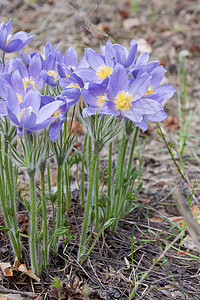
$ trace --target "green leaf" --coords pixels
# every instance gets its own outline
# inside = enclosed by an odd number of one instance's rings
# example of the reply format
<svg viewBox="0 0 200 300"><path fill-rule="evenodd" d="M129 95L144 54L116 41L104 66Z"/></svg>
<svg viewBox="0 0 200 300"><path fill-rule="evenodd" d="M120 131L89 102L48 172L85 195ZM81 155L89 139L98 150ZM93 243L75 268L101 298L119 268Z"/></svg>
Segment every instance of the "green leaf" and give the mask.
<svg viewBox="0 0 200 300"><path fill-rule="evenodd" d="M53 287L57 288L59 291L61 288L61 284L58 278L56 276L54 279Z"/></svg>

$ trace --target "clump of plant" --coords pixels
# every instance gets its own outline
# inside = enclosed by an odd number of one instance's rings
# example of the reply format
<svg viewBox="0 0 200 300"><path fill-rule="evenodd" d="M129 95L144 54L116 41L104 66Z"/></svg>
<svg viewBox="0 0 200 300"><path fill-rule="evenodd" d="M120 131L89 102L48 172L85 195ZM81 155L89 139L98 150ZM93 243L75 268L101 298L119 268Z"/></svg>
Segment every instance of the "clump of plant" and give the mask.
<svg viewBox="0 0 200 300"><path fill-rule="evenodd" d="M147 130L148 126L147 121L158 122L164 120L167 116L163 109L162 102L172 97L175 91L174 87L170 85L160 85L166 70L155 61L149 61L149 54L145 52L137 56L137 42L133 39L130 44L130 51L118 44L113 44L108 40L106 44L101 47L101 54L90 48L86 48L83 56L79 61L75 49L71 47L63 55L58 45L55 50L49 41L45 46L43 55L37 52L26 54L22 51L19 56L5 62L5 54L21 50L33 37L22 31L18 32L12 36L12 19L6 24L2 22L0 26L0 47L2 51L0 67L0 184L0 200L6 226L15 255L22 261L22 245L16 217L18 196L17 191L17 179L19 166L25 170L29 181L30 199L25 203L29 216L29 244L31 265L34 272L39 275L42 270L48 271L49 256L52 249L56 249L59 240L62 235L64 241L72 238L66 225L64 214L66 210L70 208L71 199L70 190L71 177L70 170L73 163L81 164L81 175L77 174L77 182L80 188L81 204L85 209L78 253L78 260L82 261L89 253L102 232L105 228L110 227L111 231L115 231L119 218L130 212L135 198L142 186L141 182L135 184L139 172L134 165L133 157L139 129ZM80 110L81 116L85 122L87 130L82 154L70 154L76 138L67 124L67 117L69 112L77 104L81 96L85 100L84 108ZM50 160L54 156L57 166L57 192L53 193L51 187L51 175ZM109 143L108 166L104 173L100 168L101 150ZM98 233L97 238L89 249L89 244L92 234L87 239L87 233L89 225L92 233L93 226ZM116 165L113 169L113 144L118 139L118 152ZM36 178L40 172L40 181L41 197L36 196ZM51 203L52 211L52 221L47 218L47 203ZM85 182L85 171L88 175L88 182ZM84 193L86 184L88 193ZM47 182L44 181L47 173ZM101 185L106 174L106 178Z"/></svg>

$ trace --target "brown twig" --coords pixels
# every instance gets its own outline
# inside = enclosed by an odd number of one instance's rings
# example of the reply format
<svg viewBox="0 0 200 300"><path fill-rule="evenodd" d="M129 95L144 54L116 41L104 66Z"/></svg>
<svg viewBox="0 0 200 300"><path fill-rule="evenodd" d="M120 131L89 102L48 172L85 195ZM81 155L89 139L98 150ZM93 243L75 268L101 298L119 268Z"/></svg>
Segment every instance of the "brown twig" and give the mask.
<svg viewBox="0 0 200 300"><path fill-rule="evenodd" d="M34 293L23 291L8 289L1 287L0 288L0 294L19 294L25 296L31 297L32 298L36 298L38 295Z"/></svg>
<svg viewBox="0 0 200 300"><path fill-rule="evenodd" d="M188 209L186 205L186 201L183 194L180 189L181 188L177 188L176 190L175 188L174 194L177 204L179 210L181 215L183 216L188 226L187 229L197 248L196 250L200 253L200 226L193 218L192 214Z"/></svg>

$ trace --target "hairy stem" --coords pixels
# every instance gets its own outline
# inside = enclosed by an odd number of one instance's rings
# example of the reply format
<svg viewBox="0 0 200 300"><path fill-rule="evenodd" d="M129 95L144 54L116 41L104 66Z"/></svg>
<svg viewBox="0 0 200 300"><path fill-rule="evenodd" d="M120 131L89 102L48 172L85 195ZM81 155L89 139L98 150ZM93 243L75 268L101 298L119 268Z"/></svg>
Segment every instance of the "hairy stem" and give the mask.
<svg viewBox="0 0 200 300"><path fill-rule="evenodd" d="M87 229L89 216L91 204L92 195L94 179L95 169L97 159L98 155L94 153L89 174L89 183L87 199L84 216L84 220L83 223L81 241L80 246L78 254L78 261L80 261L82 256L84 252L84 249L86 238Z"/></svg>

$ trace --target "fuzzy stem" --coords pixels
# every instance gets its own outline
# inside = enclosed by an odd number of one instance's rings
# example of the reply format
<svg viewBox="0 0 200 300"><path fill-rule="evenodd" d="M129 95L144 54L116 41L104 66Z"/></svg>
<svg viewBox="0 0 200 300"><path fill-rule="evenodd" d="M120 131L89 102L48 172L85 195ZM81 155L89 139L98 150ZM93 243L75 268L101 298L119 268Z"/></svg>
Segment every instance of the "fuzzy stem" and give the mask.
<svg viewBox="0 0 200 300"><path fill-rule="evenodd" d="M12 230L12 228L8 215L8 213L5 200L5 196L4 192L5 190L3 184L2 177L0 174L0 197L1 205L7 228L9 229L8 234L11 240L13 248L16 256L19 260L20 262L22 259L22 250L21 245L19 248L18 240L16 240L16 237ZM3 166L1 165L0 165L1 167Z"/></svg>
<svg viewBox="0 0 200 300"><path fill-rule="evenodd" d="M85 176L84 175L85 159L85 155L87 142L87 138L88 136L86 132L85 139L83 148L82 159L81 174L81 205L83 208L84 204L85 189L84 178Z"/></svg>
<svg viewBox="0 0 200 300"><path fill-rule="evenodd" d="M2 149L2 145L1 134L0 137L0 168L1 174L2 186L5 187L4 178L4 167L3 162Z"/></svg>
<svg viewBox="0 0 200 300"><path fill-rule="evenodd" d="M57 177L57 208L57 220L56 229L57 231L60 227L61 229L61 223L62 217L61 219L62 213L62 164L58 164ZM55 246L58 242L58 236L55 240Z"/></svg>
<svg viewBox="0 0 200 300"><path fill-rule="evenodd" d="M8 157L8 143L9 142L5 141L5 146L4 150L5 154L4 159L4 164L6 179L6 181L8 188L10 202L11 214L11 218L15 234L16 234L18 230L16 216L16 210L14 193L15 193L13 185L14 185L13 175L14 174L10 174L10 165L9 163L10 161ZM19 237L17 239L17 243L20 250L21 247ZM22 253L22 248L21 251ZM13 173L13 169L12 172Z"/></svg>
<svg viewBox="0 0 200 300"><path fill-rule="evenodd" d="M66 207L68 211L71 205L71 191L70 186L71 188L70 181L70 167L66 161L65 164L64 168L65 174L65 178L66 194Z"/></svg>
<svg viewBox="0 0 200 300"><path fill-rule="evenodd" d="M97 159L98 155L95 153L94 153L89 174L89 183L87 199L84 216L84 220L83 223L81 240L80 247L78 253L78 260L79 262L84 252L84 249L86 237L88 223L89 215L91 204L92 195L94 179L95 169Z"/></svg>
<svg viewBox="0 0 200 300"><path fill-rule="evenodd" d="M47 168L47 172L48 186L48 192L50 196L51 193L51 182L50 167L50 163L48 163Z"/></svg>
<svg viewBox="0 0 200 300"><path fill-rule="evenodd" d="M3 51L2 58L2 70L5 66L5 51Z"/></svg>
<svg viewBox="0 0 200 300"><path fill-rule="evenodd" d="M35 186L35 180L34 175L36 174L32 174L31 171L29 174L28 172L29 178L30 198L31 203L30 204L30 232L29 241L30 249L31 265L34 272L36 274L38 273L37 264L37 249L36 245L37 241L37 229L36 225L37 225L36 221L37 217L36 205Z"/></svg>
<svg viewBox="0 0 200 300"><path fill-rule="evenodd" d="M136 127L133 140L131 148L131 152L130 153L128 167L127 172L127 176L129 176L129 173L131 168L133 157L134 152L136 143L139 130L139 127Z"/></svg>
<svg viewBox="0 0 200 300"><path fill-rule="evenodd" d="M45 187L44 170L45 169L44 167L41 171L41 191L42 205L43 223L43 227L44 245L44 250L48 242L48 232L47 215L47 207L46 202ZM48 259L48 252L47 250L44 254L44 266L46 266Z"/></svg>
<svg viewBox="0 0 200 300"><path fill-rule="evenodd" d="M90 172L92 158L92 140L91 136L89 136L88 145L88 154L89 168L89 174Z"/></svg>
<svg viewBox="0 0 200 300"><path fill-rule="evenodd" d="M108 171L108 200L107 207L106 216L106 220L109 220L110 216L111 198L111 183L112 177L111 179L112 169L112 142L110 142L109 147L109 154Z"/></svg>
<svg viewBox="0 0 200 300"><path fill-rule="evenodd" d="M99 208L98 204L99 194L99 156L97 157L96 166L95 179L94 184L95 200L95 212L96 210L95 217L96 229L98 232L99 224Z"/></svg>
<svg viewBox="0 0 200 300"><path fill-rule="evenodd" d="M112 211L112 217L116 218L116 221L112 223L111 230L114 231L115 231L116 228L117 218L119 214L119 208L121 207L120 202L122 186L123 178L124 161L125 159L126 150L128 142L129 139L124 135L123 135L120 147L118 158L116 174L116 184L114 194L114 201ZM116 196L116 191L117 191L117 195Z"/></svg>

